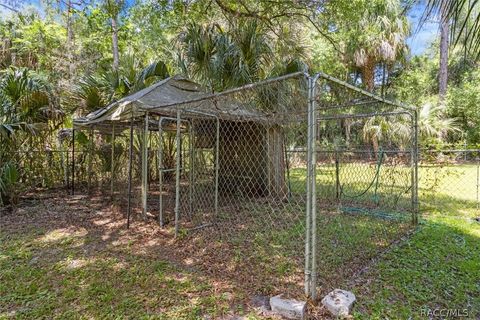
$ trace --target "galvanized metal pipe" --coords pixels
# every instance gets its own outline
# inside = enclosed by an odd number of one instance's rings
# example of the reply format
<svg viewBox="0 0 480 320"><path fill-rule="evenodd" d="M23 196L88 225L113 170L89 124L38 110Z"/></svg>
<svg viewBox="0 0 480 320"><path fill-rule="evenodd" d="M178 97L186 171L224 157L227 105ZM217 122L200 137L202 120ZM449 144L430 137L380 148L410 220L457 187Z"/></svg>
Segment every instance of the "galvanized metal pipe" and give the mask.
<svg viewBox="0 0 480 320"><path fill-rule="evenodd" d="M412 187L414 190L414 225L418 224L419 209L418 192L418 185L419 181L418 172L418 162L419 156L418 151L419 153L418 146L418 111L415 110L413 113L414 123L414 153L413 151L414 157L414 183Z"/></svg>
<svg viewBox="0 0 480 320"><path fill-rule="evenodd" d="M75 128L73 128L72 131L72 177L71 194L74 195L75 193Z"/></svg>
<svg viewBox="0 0 480 320"><path fill-rule="evenodd" d="M90 193L91 191L92 170L92 162L94 147L94 140L93 142L94 136L93 129L90 129L89 139L88 158L87 169L88 173L87 178L87 192Z"/></svg>
<svg viewBox="0 0 480 320"><path fill-rule="evenodd" d="M479 196L480 180L480 158L478 155L477 158L477 168L476 191L477 209L477 210L480 209L480 200Z"/></svg>
<svg viewBox="0 0 480 320"><path fill-rule="evenodd" d="M365 90L359 88L353 85L324 73L320 72L315 75L316 78L320 77L332 82L334 82L338 84L351 90L374 99L385 104L398 107L405 110L413 111L417 110L414 107L408 106L404 104L388 100L374 94Z"/></svg>
<svg viewBox="0 0 480 320"><path fill-rule="evenodd" d="M215 168L215 181L214 208L214 212L215 216L218 216L219 188L219 154L220 132L220 120L218 116L214 114L204 112L195 110L185 110L185 112L213 117L216 121L216 133Z"/></svg>
<svg viewBox="0 0 480 320"><path fill-rule="evenodd" d="M317 120L323 121L328 120L334 120L356 118L368 118L380 116L383 117L387 116L400 115L407 115L411 117L412 113L408 111L394 111L392 112L376 112L372 113L356 114L342 114L318 117Z"/></svg>
<svg viewBox="0 0 480 320"><path fill-rule="evenodd" d="M317 121L317 117L315 104L316 90L316 83L318 79L318 75L315 75L312 80L311 90L312 106L312 142L311 146L312 150L312 172L311 172L313 176L311 180L312 185L311 190L312 195L311 199L312 203L311 207L312 231L311 241L312 241L312 253L311 274L312 272L311 281L311 292L310 296L312 300L316 300L317 296L316 288L317 284L317 220L316 201L317 197L316 190L316 153Z"/></svg>
<svg viewBox="0 0 480 320"><path fill-rule="evenodd" d="M193 136L193 127L191 124L189 127L189 216L191 220L193 213L193 172L192 165L194 160L193 159L193 140L192 142Z"/></svg>
<svg viewBox="0 0 480 320"><path fill-rule="evenodd" d="M133 125L134 119L133 114L132 114L130 126L130 130L129 149L128 172L128 185L127 187L128 191L127 200L128 198L127 209L127 229L128 229L130 225L131 207L131 200L132 178L132 172L133 150Z"/></svg>
<svg viewBox="0 0 480 320"><path fill-rule="evenodd" d="M158 157L159 159L158 164L159 186L159 223L161 227L164 227L163 204L163 173L167 172L176 171L177 167L171 169L167 169L163 168L163 120L169 120L176 121L178 118L168 117L160 117L158 123L159 129L159 142ZM187 124L191 123L187 120L181 120L181 122L186 122ZM184 170L181 166L179 170Z"/></svg>
<svg viewBox="0 0 480 320"><path fill-rule="evenodd" d="M220 121L218 117L214 117L216 118L216 140L215 161L215 208L214 206L215 217L218 217L219 187L219 149L220 137L219 139L220 133Z"/></svg>
<svg viewBox="0 0 480 320"><path fill-rule="evenodd" d="M159 216L158 218L160 227L164 228L163 207L163 135L162 122L163 118L159 118L159 136L158 159L158 168L159 190Z"/></svg>
<svg viewBox="0 0 480 320"><path fill-rule="evenodd" d="M180 146L181 124L181 111L179 110L177 111L176 134L176 181L175 212L175 237L177 237L179 233L180 206Z"/></svg>
<svg viewBox="0 0 480 320"><path fill-rule="evenodd" d="M112 135L111 139L112 139L111 145L112 143L111 150L111 179L110 192L111 200L113 200L114 196L114 190L115 170L115 124L112 124Z"/></svg>
<svg viewBox="0 0 480 320"><path fill-rule="evenodd" d="M149 120L149 116L146 112L144 121L145 120L143 136L142 143L143 150L142 159L142 215L145 220L146 218L147 209L148 193L148 150Z"/></svg>
<svg viewBox="0 0 480 320"><path fill-rule="evenodd" d="M312 132L312 128L314 120L312 118L312 92L311 88L312 84L312 80L309 76L308 80L308 94L307 117L307 168L306 187L307 191L306 210L306 215L305 256L305 265L304 269L305 279L305 294L310 297L311 289L311 271L310 267L311 259L310 255L311 243L311 199L312 195L311 190L311 158L312 150L311 146Z"/></svg>

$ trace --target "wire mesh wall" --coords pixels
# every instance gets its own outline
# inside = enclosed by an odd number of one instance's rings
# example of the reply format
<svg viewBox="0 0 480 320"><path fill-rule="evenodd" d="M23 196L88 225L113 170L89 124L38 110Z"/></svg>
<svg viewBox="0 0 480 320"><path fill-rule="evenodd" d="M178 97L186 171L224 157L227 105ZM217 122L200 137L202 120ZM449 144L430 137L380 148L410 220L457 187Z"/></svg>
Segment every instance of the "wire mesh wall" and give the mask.
<svg viewBox="0 0 480 320"><path fill-rule="evenodd" d="M319 292L326 293L340 286L345 285L377 255L412 230L417 218L417 182L416 151L417 145L416 132L415 111L405 106L389 102L325 75L321 74L315 84L315 91L313 95L315 105L314 150L313 160L316 165L312 186L317 202L312 220L316 222L315 239L312 239L312 254L317 262L312 262L312 285L318 286ZM315 288L311 288L311 296L315 297Z"/></svg>
<svg viewBox="0 0 480 320"><path fill-rule="evenodd" d="M308 295L314 299L318 288L324 292L348 279L378 253L410 230L417 210L416 132L415 113L407 108L394 104L347 84L322 74L312 77L298 73L160 107L153 106L139 106L128 120L97 123L76 128L67 173L70 185L74 180L76 189L107 198L134 224L137 219L157 221L166 232L176 236L177 256L182 259L200 261L199 267L221 278L242 279L237 284L250 292L275 294L285 292L295 296Z"/></svg>
<svg viewBox="0 0 480 320"><path fill-rule="evenodd" d="M422 211L429 213L439 213L447 215L458 215L461 213L466 215L471 212L480 212L480 149L443 149L441 150L422 150L420 159L419 194Z"/></svg>
<svg viewBox="0 0 480 320"><path fill-rule="evenodd" d="M306 138L307 114L305 108L307 101L307 82L302 74L276 81L272 81L181 105L168 121L176 124L176 150L181 150L170 169L163 169L165 174L174 169L178 172L171 177L172 184L175 180L177 195L163 191L164 213L168 213L170 218L165 217L164 226L175 230L187 258L197 257L208 261L208 271L222 277L228 276L254 280L240 284L255 292L271 292L272 288L281 292L301 293L304 270L305 204L306 200L305 183L303 179L290 180L286 150L288 145L306 148Z"/></svg>

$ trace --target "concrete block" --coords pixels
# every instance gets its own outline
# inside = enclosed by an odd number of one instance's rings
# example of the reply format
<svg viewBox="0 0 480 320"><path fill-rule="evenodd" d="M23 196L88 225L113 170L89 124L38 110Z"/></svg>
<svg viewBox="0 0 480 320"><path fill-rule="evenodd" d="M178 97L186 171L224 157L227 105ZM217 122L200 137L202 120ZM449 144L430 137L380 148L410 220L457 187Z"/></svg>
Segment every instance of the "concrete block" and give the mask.
<svg viewBox="0 0 480 320"><path fill-rule="evenodd" d="M270 305L273 312L284 317L288 319L300 319L300 320L305 318L306 306L306 302L292 299L283 299L281 294L270 298Z"/></svg>
<svg viewBox="0 0 480 320"><path fill-rule="evenodd" d="M348 316L351 310L351 308L356 299L355 295L351 292L344 290L339 289L335 289L322 299L322 304L335 316Z"/></svg>

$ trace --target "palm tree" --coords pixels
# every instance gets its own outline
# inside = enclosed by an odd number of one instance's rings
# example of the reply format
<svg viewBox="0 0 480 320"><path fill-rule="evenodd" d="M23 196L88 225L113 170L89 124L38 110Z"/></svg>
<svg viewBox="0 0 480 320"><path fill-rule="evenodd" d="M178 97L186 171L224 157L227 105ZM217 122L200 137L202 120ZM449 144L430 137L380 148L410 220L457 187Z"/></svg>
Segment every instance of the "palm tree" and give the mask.
<svg viewBox="0 0 480 320"><path fill-rule="evenodd" d="M80 79L77 84L73 89L69 100L69 105L82 113L88 113L106 106L112 102L147 87L154 82L169 77L168 69L164 62L160 61L154 61L147 66L142 68L139 61L132 54L126 54L121 60L118 71L111 70L102 72L95 75L88 75Z"/></svg>
<svg viewBox="0 0 480 320"><path fill-rule="evenodd" d="M118 18L120 13L123 9L125 2L124 0L105 0L104 5L104 9L110 18L112 34L112 43L113 65L113 70L117 71L119 66L120 60L119 54L118 37Z"/></svg>
<svg viewBox="0 0 480 320"><path fill-rule="evenodd" d="M217 25L210 25L204 26L192 23L181 33L177 39L181 53L180 64L185 73L201 83L207 85L213 91L220 91L230 87L238 86L256 81L265 77L274 57L271 44L272 40L264 28L254 20L241 21L227 32Z"/></svg>
<svg viewBox="0 0 480 320"><path fill-rule="evenodd" d="M465 47L465 51L471 54L478 59L480 58L480 3L477 1L453 0L428 0L421 22L426 22L429 18L441 16L443 21L451 21L451 28L450 33L454 41L453 42L454 45L460 44Z"/></svg>
<svg viewBox="0 0 480 320"><path fill-rule="evenodd" d="M367 90L373 91L374 87L375 73L375 68L379 63L383 63L388 66L405 56L406 48L405 41L409 33L408 23L399 5L398 1L389 0L379 2L375 5L370 5L366 7L358 23L346 27L350 29L347 47L347 55L356 67L360 68L363 82Z"/></svg>

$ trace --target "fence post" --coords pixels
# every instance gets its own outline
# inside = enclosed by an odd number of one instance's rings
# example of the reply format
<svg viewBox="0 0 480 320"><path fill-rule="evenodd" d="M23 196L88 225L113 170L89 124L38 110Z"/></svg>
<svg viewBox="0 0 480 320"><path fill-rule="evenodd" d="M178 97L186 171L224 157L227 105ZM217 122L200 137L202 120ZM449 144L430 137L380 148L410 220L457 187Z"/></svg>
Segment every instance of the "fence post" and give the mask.
<svg viewBox="0 0 480 320"><path fill-rule="evenodd" d="M142 137L142 145L143 149L142 160L142 215L145 220L146 218L147 209L148 187L148 158L149 124L149 116L147 111L144 118L145 123L144 124L144 131Z"/></svg>
<svg viewBox="0 0 480 320"><path fill-rule="evenodd" d="M113 122L112 126L112 130L111 155L111 176L110 195L112 201L114 197L114 191L115 167L115 125Z"/></svg>
<svg viewBox="0 0 480 320"><path fill-rule="evenodd" d="M311 190L311 152L312 154L311 146L312 132L311 134L312 126L312 121L311 117L312 111L312 100L311 98L312 92L311 88L312 84L312 79L309 75L307 79L308 83L308 87L307 91L308 95L307 114L307 166L306 189L307 196L306 209L306 219L305 252L305 268L304 272L305 276L305 294L310 297L311 291L311 270L310 266L311 260L311 238L311 199L312 195Z"/></svg>
<svg viewBox="0 0 480 320"><path fill-rule="evenodd" d="M159 129L158 128L159 133L159 137L158 160L158 168L159 190L159 224L162 229L164 227L163 208L163 131L162 127L163 119L161 116L158 123Z"/></svg>
<svg viewBox="0 0 480 320"><path fill-rule="evenodd" d="M75 193L75 128L73 128L72 131L72 177L71 194L74 195Z"/></svg>
<svg viewBox="0 0 480 320"><path fill-rule="evenodd" d="M335 182L336 196L337 204L339 204L340 196L340 186L339 167L339 153L337 145L335 148Z"/></svg>
<svg viewBox="0 0 480 320"><path fill-rule="evenodd" d="M87 177L87 193L89 194L91 193L91 189L92 175L93 167L92 169L93 162L94 142L93 143L94 135L93 128L91 128L89 133L89 140L88 157L87 172L88 170Z"/></svg>
<svg viewBox="0 0 480 320"><path fill-rule="evenodd" d="M418 182L419 184L418 170L419 153L418 146L418 112L416 109L413 114L414 118L414 151L413 153L414 179L412 187L413 195L413 224L416 225L418 224L419 205L418 200Z"/></svg>
<svg viewBox="0 0 480 320"><path fill-rule="evenodd" d="M214 207L215 217L218 217L218 212L219 192L219 169L220 165L219 161L219 157L220 135L220 120L217 115L216 117L215 115L216 123L216 131L215 162L215 202Z"/></svg>
<svg viewBox="0 0 480 320"><path fill-rule="evenodd" d="M477 210L480 209L480 200L479 196L480 180L480 155L477 154L477 164L476 189Z"/></svg>
<svg viewBox="0 0 480 320"><path fill-rule="evenodd" d="M180 165L181 167L180 158L180 147L181 125L180 110L177 110L176 133L176 184L175 188L176 192L175 199L175 237L177 237L179 232L180 205Z"/></svg>
<svg viewBox="0 0 480 320"><path fill-rule="evenodd" d="M194 147L195 149L194 138L194 121L192 118L189 124L189 160L190 164L189 165L189 207L190 217L193 217L194 211L193 213L194 186L194 182L195 154Z"/></svg>
<svg viewBox="0 0 480 320"><path fill-rule="evenodd" d="M130 225L131 207L131 202L132 176L132 172L133 150L133 127L134 117L132 112L130 127L129 142L129 149L128 170L128 185L127 190L128 188L127 195L128 200L127 209L127 229L128 229Z"/></svg>
<svg viewBox="0 0 480 320"><path fill-rule="evenodd" d="M312 137L311 141L312 157L312 168L311 172L312 176L311 181L311 209L312 231L311 240L312 243L311 248L312 253L311 274L311 293L310 295L312 300L316 300L317 268L317 216L316 205L317 201L316 186L316 160L317 152L316 148L317 122L317 115L315 102L316 90L316 83L319 76L317 73L311 81L311 114L312 126L311 133Z"/></svg>

